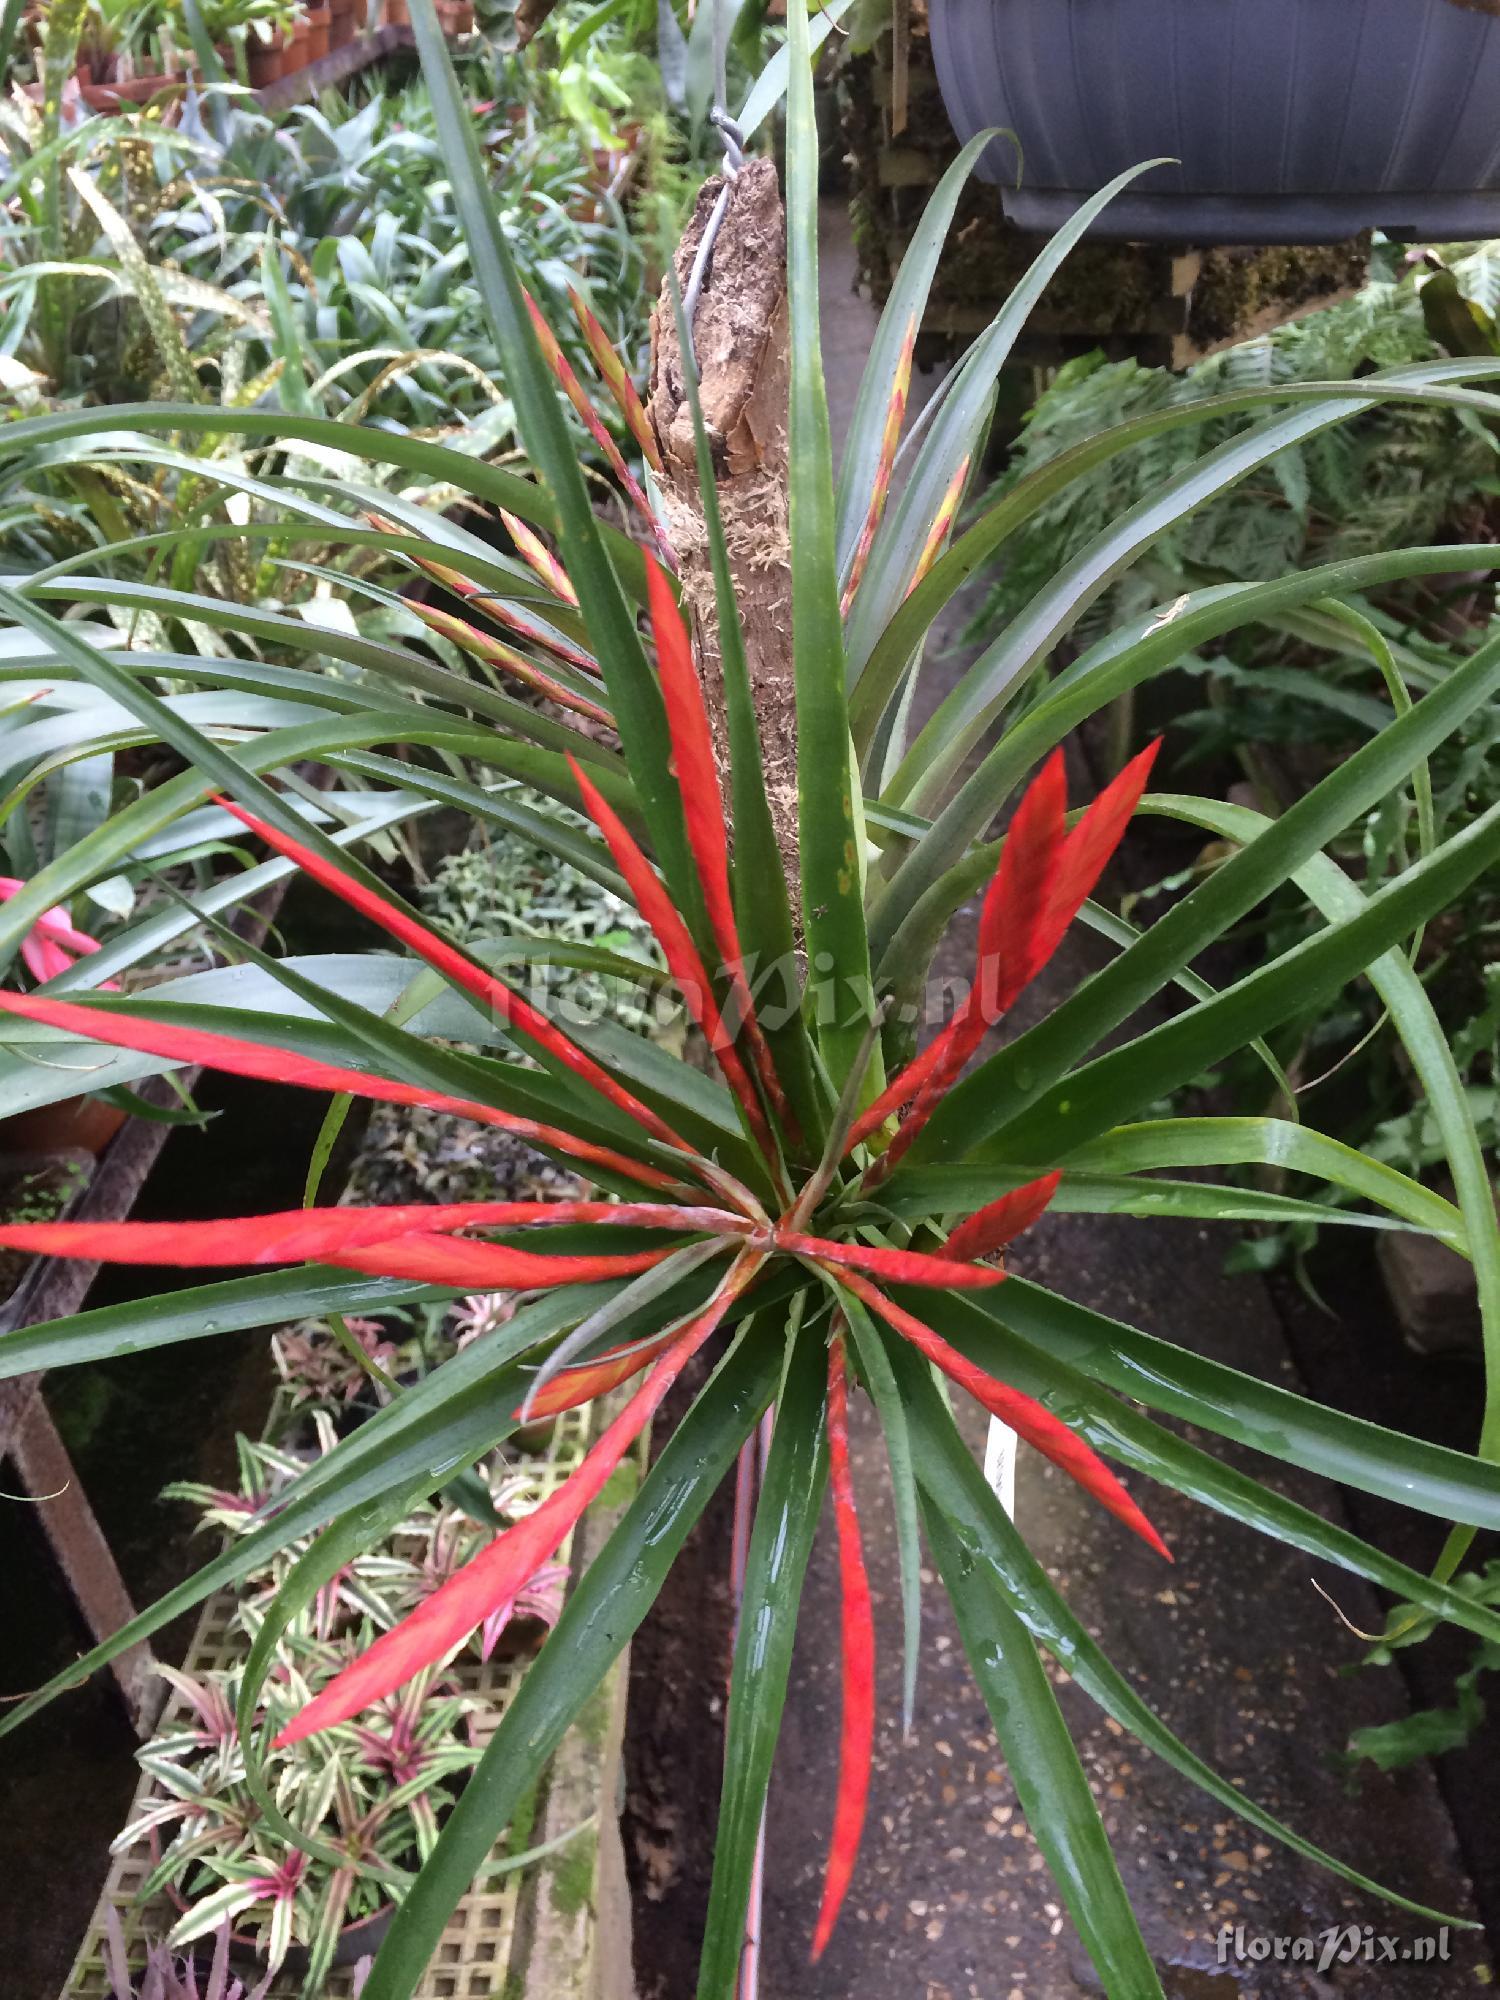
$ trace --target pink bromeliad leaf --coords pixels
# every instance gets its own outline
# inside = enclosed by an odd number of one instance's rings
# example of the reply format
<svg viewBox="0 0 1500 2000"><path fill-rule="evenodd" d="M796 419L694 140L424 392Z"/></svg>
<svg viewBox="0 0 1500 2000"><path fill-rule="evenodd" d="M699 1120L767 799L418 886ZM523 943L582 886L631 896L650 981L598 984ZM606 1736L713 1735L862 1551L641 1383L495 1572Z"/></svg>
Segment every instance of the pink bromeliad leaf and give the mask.
<svg viewBox="0 0 1500 2000"><path fill-rule="evenodd" d="M233 1075L451 1113L498 1129L664 1191L678 1186L672 1175L558 1128L473 1101L303 1057L290 1052L208 1030L151 1022L92 1005L0 991L0 1013L9 1012L84 1038L179 1063L207 1067Z"/></svg>
<svg viewBox="0 0 1500 2000"><path fill-rule="evenodd" d="M828 1389L829 1470L837 1536L841 1590L842 1710L838 1782L833 1827L825 1870L824 1887L810 1956L815 1962L827 1946L852 1878L866 1814L874 1734L875 1700L875 1646L870 1589L862 1550L849 1454L845 1345L840 1333L830 1343Z"/></svg>
<svg viewBox="0 0 1500 2000"><path fill-rule="evenodd" d="M796 1124L775 1069L770 1049L761 1028L746 977L730 882L727 821L714 754L712 736L687 629L668 582L655 563L646 562L650 612L660 676L689 843L702 886L707 913L722 964L732 986L735 1014L745 1034L753 1067L769 1102L792 1137L797 1138Z"/></svg>
<svg viewBox="0 0 1500 2000"><path fill-rule="evenodd" d="M723 1020L705 967L683 920L648 860L626 827L573 758L568 757L585 809L598 827L640 910L660 944L666 964L689 1010L705 1034L726 1079L738 1101L765 1160L774 1161L777 1153L759 1098Z"/></svg>
<svg viewBox="0 0 1500 2000"><path fill-rule="evenodd" d="M55 906L42 914L20 944L21 957L34 978L41 984L70 969L77 959L98 952L101 948L98 940L73 926L62 906ZM22 878L0 876L0 902L7 902L28 885ZM117 990L117 981L104 981L102 990Z"/></svg>
<svg viewBox="0 0 1500 2000"><path fill-rule="evenodd" d="M1088 1443L1031 1397L994 1379L925 1324L856 1273L844 1272L841 1282L979 1403L1070 1476L1096 1500L1170 1562L1172 1554L1120 1481Z"/></svg>
<svg viewBox="0 0 1500 2000"><path fill-rule="evenodd" d="M758 1266L749 1256L729 1276L707 1308L679 1332L625 1408L607 1428L569 1479L533 1512L502 1533L418 1607L339 1674L283 1730L274 1747L281 1748L352 1718L427 1667L438 1663L523 1586L554 1554L651 1418L686 1363L711 1336Z"/></svg>
<svg viewBox="0 0 1500 2000"><path fill-rule="evenodd" d="M940 1257L971 1261L1000 1249L1033 1225L1049 1205L1062 1178L1061 1172L1053 1172L1025 1186L1015 1189L979 1210L952 1233L939 1253Z"/></svg>

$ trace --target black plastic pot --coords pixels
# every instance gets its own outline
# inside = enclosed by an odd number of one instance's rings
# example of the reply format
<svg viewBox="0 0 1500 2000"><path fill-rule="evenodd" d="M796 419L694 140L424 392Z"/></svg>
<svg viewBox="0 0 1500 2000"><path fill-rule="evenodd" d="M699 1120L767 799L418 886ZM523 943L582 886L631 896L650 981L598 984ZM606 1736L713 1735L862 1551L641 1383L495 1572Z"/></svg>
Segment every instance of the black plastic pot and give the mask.
<svg viewBox="0 0 1500 2000"><path fill-rule="evenodd" d="M981 172L1001 185L1005 214L1022 228L1051 232L1114 176L1151 158L1170 157L1182 164L1155 168L1107 208L1092 234L1200 244L1333 242L1374 226L1401 237L1456 241L1500 234L1500 9L1495 0L930 0L932 44L945 104L963 140L990 126L1009 128L1020 145L1003 138L987 150Z"/></svg>

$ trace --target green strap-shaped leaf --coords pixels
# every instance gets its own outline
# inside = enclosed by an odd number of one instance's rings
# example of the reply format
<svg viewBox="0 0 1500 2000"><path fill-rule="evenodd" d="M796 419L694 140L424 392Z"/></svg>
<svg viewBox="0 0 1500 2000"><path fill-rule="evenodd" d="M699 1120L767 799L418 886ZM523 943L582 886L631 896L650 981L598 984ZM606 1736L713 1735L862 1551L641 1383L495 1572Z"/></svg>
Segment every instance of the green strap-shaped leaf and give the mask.
<svg viewBox="0 0 1500 2000"><path fill-rule="evenodd" d="M786 1694L800 1598L826 1484L826 1318L794 1334L779 1400L775 1428L749 1545L727 1712L724 1781L715 1840L711 1888L697 1991L699 2000L735 2000L756 1849Z"/></svg>
<svg viewBox="0 0 1500 2000"><path fill-rule="evenodd" d="M1071 1154L1055 1207L1066 1209L1069 1182L1094 1176L1125 1177L1168 1169L1253 1165L1306 1174L1373 1203L1417 1227L1441 1237L1465 1255L1466 1247L1462 1217L1454 1204L1397 1169L1311 1129L1272 1117L1191 1118L1179 1117L1116 1127ZM905 1168L880 1195L883 1206L914 1221L933 1213L966 1214L1035 1177L1032 1167L988 1166L975 1162Z"/></svg>
<svg viewBox="0 0 1500 2000"><path fill-rule="evenodd" d="M951 1599L969 1664L993 1722L1020 1805L1111 2000L1160 2000L1162 1989L1137 1925L1087 1779L1032 1637L1002 1594L992 1588L970 1559L959 1528L931 1501L923 1511L936 1560Z"/></svg>
<svg viewBox="0 0 1500 2000"><path fill-rule="evenodd" d="M968 670L925 725L887 789L890 798L926 811L990 720L1112 581L1175 525L1287 449L1327 429L1352 412L1349 404L1333 400L1282 412L1212 450L1126 512L1058 571ZM1407 371L1415 381L1435 383L1483 371L1483 364L1439 362L1391 372L1397 381ZM1500 415L1500 398L1483 399ZM1500 377L1499 361L1489 366Z"/></svg>
<svg viewBox="0 0 1500 2000"><path fill-rule="evenodd" d="M525 1675L413 1888L399 1909L364 1991L364 2000L409 2000L430 1965L449 1917L529 1788L650 1608L688 1532L776 1391L782 1359L778 1342L765 1338L738 1344L684 1417L616 1529L579 1580L552 1636L548 1671Z"/></svg>
<svg viewBox="0 0 1500 2000"><path fill-rule="evenodd" d="M362 1275L314 1266L251 1275L85 1312L0 1335L0 1380L145 1351L162 1346L277 1325L306 1317L324 1317L329 1313L379 1312L442 1295L436 1288L398 1280L372 1282Z"/></svg>
<svg viewBox="0 0 1500 2000"><path fill-rule="evenodd" d="M851 696L851 724L862 755L899 684L901 674L938 616L971 576L986 565L1005 542L1069 485L1126 451L1162 433L1283 401L1342 400L1368 407L1371 381L1380 387L1383 400L1439 403L1458 408L1487 408L1491 398L1461 388L1403 382L1397 387L1383 374L1358 383L1274 383L1138 415L1082 441L1032 471L998 499L984 507L970 527L957 538L889 618L860 674Z"/></svg>
<svg viewBox="0 0 1500 2000"><path fill-rule="evenodd" d="M863 1048L866 1025L873 1008L845 689L843 639L834 530L832 454L820 332L818 244L818 138L814 112L806 0L789 0L786 210L790 328L789 498L802 908L818 1046L837 1093ZM872 1065L869 1095L881 1088L878 1058Z"/></svg>
<svg viewBox="0 0 1500 2000"><path fill-rule="evenodd" d="M967 1301L949 1298L934 1315L946 1337L965 1355L999 1378L1059 1411L1096 1449L1248 1527L1333 1564L1489 1641L1500 1639L1500 1612L1395 1560L1357 1536L1251 1476L1225 1464L1123 1401L1056 1355L1000 1325L990 1316L970 1310Z"/></svg>
<svg viewBox="0 0 1500 2000"><path fill-rule="evenodd" d="M1024 773L1081 722L1118 696L1178 662L1202 643L1299 603L1416 576L1495 568L1500 564L1493 544L1410 550L1332 564L1262 584L1220 586L1190 595L1185 605L1139 621L1101 642L1055 680L1050 691L1009 728L933 821L880 900L871 918L872 944L884 974L906 919L983 833Z"/></svg>
<svg viewBox="0 0 1500 2000"><path fill-rule="evenodd" d="M1249 1823L1362 1890L1439 1924L1464 1923L1399 1895L1328 1855L1223 1779L1175 1737L1109 1661L1052 1584L970 1458L928 1374L909 1353L895 1356L907 1399L921 1487L949 1522L959 1565L968 1565L977 1588L995 1592L1103 1711L1169 1765Z"/></svg>
<svg viewBox="0 0 1500 2000"><path fill-rule="evenodd" d="M967 1303L974 1311L1089 1378L1148 1407L1334 1481L1451 1522L1500 1528L1500 1470L1487 1462L1346 1415L1114 1320L1024 1279L1015 1277Z"/></svg>
<svg viewBox="0 0 1500 2000"><path fill-rule="evenodd" d="M969 350L923 441L897 500L889 509L873 544L867 574L852 608L847 640L850 680L856 678L907 591L930 527L961 462L975 452L999 375L1040 297L1077 242L1114 197L1157 162L1147 162L1118 176L1077 211L1040 252L987 329Z"/></svg>
<svg viewBox="0 0 1500 2000"><path fill-rule="evenodd" d="M930 291L956 208L981 154L995 134L987 130L975 136L950 164L925 205L917 227L905 248L866 360L838 474L836 547L840 576L847 570L868 508L880 462L883 428L899 359L911 322L922 324Z"/></svg>
<svg viewBox="0 0 1500 2000"><path fill-rule="evenodd" d="M951 1134L966 1130L965 1151L1010 1124L1026 1102L1036 1101L1078 1057L1164 987L1171 978L1321 849L1335 834L1401 784L1413 767L1500 689L1500 640L1473 654L1445 683L1322 780L1029 1033L958 1086L939 1110L922 1143L933 1151L954 1151ZM1406 887L1431 915L1438 909L1416 885L1449 878L1462 886L1466 864L1452 841L1371 898L1357 922L1365 922L1380 900ZM1243 981L1182 1017L1199 1024L1237 1012L1230 995L1244 992ZM1054 1159L1146 1100L1134 1099L1093 1130L1076 1127L1057 1134ZM1241 1042L1263 1033L1280 1015L1248 1019ZM1314 940L1311 966L1338 955L1327 937ZM1418 926L1413 922L1369 950L1365 963ZM1273 975L1299 955L1294 951L1257 976ZM1026 1091L1014 1094L1017 1077L1026 1080ZM1481 819L1459 841L1486 826Z"/></svg>
<svg viewBox="0 0 1500 2000"><path fill-rule="evenodd" d="M562 413L557 386L541 352L478 149L472 117L458 85L432 0L416 0L412 15L423 72L431 95L435 126L476 281L500 349L521 435L556 508L562 558L577 592L608 687L613 712L658 858L680 909L698 917L702 897L689 854L660 691L602 541L570 428Z"/></svg>

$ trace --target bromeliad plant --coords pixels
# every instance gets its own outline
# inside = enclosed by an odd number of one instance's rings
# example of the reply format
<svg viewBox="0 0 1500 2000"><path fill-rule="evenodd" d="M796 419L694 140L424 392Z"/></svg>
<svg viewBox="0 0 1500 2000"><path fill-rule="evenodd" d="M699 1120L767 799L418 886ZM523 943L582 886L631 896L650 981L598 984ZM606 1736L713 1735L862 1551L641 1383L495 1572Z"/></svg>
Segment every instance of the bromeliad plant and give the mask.
<svg viewBox="0 0 1500 2000"><path fill-rule="evenodd" d="M1082 1307L993 1260L1048 1204L1197 1218L1352 1217L1316 1191L1353 1193L1364 1226L1426 1229L1474 1260L1496 1381L1500 1378L1500 1242L1483 1157L1445 1044L1401 946L1500 856L1498 805L1368 894L1322 851L1500 689L1500 646L1477 651L1277 820L1148 792L1149 751L1070 819L1057 747L1079 720L1220 632L1388 577L1489 567L1492 548L1412 549L1194 594L1109 635L1051 681L1047 662L1095 597L1174 522L1288 445L1390 397L1496 413L1487 360L1440 362L1350 384L1265 386L1224 401L1288 406L1188 467L1052 576L917 732L908 723L925 633L960 583L1065 482L1194 413L1155 412L1086 441L942 545L1002 365L1027 311L1110 189L1047 249L905 447L910 465L890 504L910 336L978 138L940 189L877 335L839 480L833 478L817 323L816 148L805 6L790 5L788 159L790 659L797 704L794 809L769 793L707 434L696 430L704 542L712 557L713 722L660 540L649 554L592 513L554 371L499 229L431 6L413 8L446 161L536 481L423 441L295 413L244 413L235 430L298 449L300 470L257 477L254 501L353 549L380 546L457 591L470 648L495 650L481 619L553 686L514 699L386 642L275 625L280 643L339 665L279 667L277 690L310 718L216 744L152 690L150 665L104 654L43 608L57 578L0 586L0 610L51 646L61 670L110 691L193 768L31 883L0 915L7 938L159 822L218 791L243 827L384 934L386 954L253 960L133 999L87 997L89 966L1 1003L11 1042L0 1098L61 1043L132 1075L191 1062L340 1095L440 1109L522 1135L595 1185L575 1198L322 1208L215 1223L5 1231L0 1241L101 1259L264 1270L13 1335L0 1346L6 1373L291 1319L502 1291L519 1307L301 1473L223 1556L88 1658L87 1667L311 1533L263 1621L237 1700L246 1773L264 1767L260 1697L276 1639L365 1546L524 1419L617 1391L590 1454L561 1489L486 1546L276 1730L277 1756L341 1728L439 1661L543 1566L679 1382L692 1403L572 1596L403 1902L367 1987L369 2000L410 1996L456 1900L653 1600L686 1534L770 1405L776 1421L748 1562L700 1996L732 1994L803 1574L826 1488L838 1521L846 1662L842 1766L815 1950L826 1944L855 1866L874 1720L869 1608L846 1438L851 1385L870 1394L886 1436L901 1538L908 1703L917 1662L921 1532L944 1581L1023 1803L1109 1993L1133 2000L1161 1992L1037 1650L1046 1647L1114 1720L1260 1830L1315 1851L1179 1743L1073 1615L966 1451L938 1380L956 1385L1062 1467L1158 1554L1169 1553L1110 1459L1493 1640L1495 1611L1452 1583L1474 1528L1500 1525L1500 1406L1493 1387L1476 1458L1376 1429ZM638 908L713 1059L703 1076L613 1021L564 1029L484 957L442 936L321 830L292 776L305 758L531 833ZM1455 1181L1453 1203L1368 1157L1278 1119L1154 1119L1164 1095L1309 1002L1360 976L1376 984L1424 1085ZM1436 1574L1426 1578L1182 1439L1161 1415L1457 1523ZM1090 899L1136 811L1205 823L1240 851L1141 936ZM1204 947L1291 879L1326 919L1313 935L1216 993L1192 971ZM152 428L204 432L228 419L178 406L23 421L0 444L19 453L136 450ZM1080 915L1121 947L1103 971L1002 1049L985 1045ZM513 563L458 526L359 479L359 463L398 468L513 514L535 543ZM955 909L983 897L972 988L939 1034L915 1050L931 955ZM1231 1191L1172 1172L1261 1159L1307 1178L1309 1198ZM154 601L201 636L267 629L184 588ZM518 779L586 813L598 837L516 809L501 781ZM1182 1010L1142 1031L1127 1024L1175 986ZM309 451L338 452L337 477L308 476ZM12 1728L79 1669L0 1720ZM62 587L85 602L99 584L73 570ZM1000 842L989 831L1033 769Z"/></svg>

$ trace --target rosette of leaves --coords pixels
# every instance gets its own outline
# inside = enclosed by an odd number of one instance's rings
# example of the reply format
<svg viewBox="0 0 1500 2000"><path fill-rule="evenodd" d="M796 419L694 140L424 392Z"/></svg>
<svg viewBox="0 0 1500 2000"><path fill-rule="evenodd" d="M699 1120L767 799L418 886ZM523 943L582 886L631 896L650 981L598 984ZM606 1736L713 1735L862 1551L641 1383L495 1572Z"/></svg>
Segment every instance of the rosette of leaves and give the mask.
<svg viewBox="0 0 1500 2000"><path fill-rule="evenodd" d="M549 1560L696 1354L708 1376L568 1604L399 1909L367 1988L372 2000L407 2000L454 1904L651 1604L695 1519L773 1404L775 1430L749 1553L700 1994L731 1995L808 1550L827 1493L838 1521L845 1655L841 1770L816 1948L826 1943L854 1871L875 1717L869 1608L846 1431L850 1395L868 1393L884 1431L900 1526L908 1700L914 1699L924 1532L1026 1811L1107 1992L1135 2000L1161 1991L1037 1648L1120 1725L1254 1826L1311 1854L1308 1842L1182 1744L1073 1614L967 1452L936 1378L946 1378L1063 1467L1160 1555L1145 1484L1159 1481L1492 1640L1495 1611L1452 1583L1475 1530L1500 1523L1500 1235L1473 1120L1405 944L1500 858L1500 805L1367 889L1326 851L1500 689L1500 647L1481 648L1278 818L1236 817L1233 857L1139 936L1095 898L1102 869L1137 812L1218 826L1208 803L1149 789L1149 753L1070 813L1057 748L1076 723L1225 633L1387 579L1489 568L1492 544L1402 548L1196 592L1109 632L1050 681L1044 671L1104 589L1192 512L1293 445L1387 401L1499 414L1493 359L1434 361L1349 382L1264 384L1219 397L1208 414L1260 411L1253 427L1194 460L1052 573L918 728L911 700L932 618L1061 486L1205 409L1154 411L1094 434L951 534L996 381L1030 307L1113 187L1079 212L980 337L895 473L911 335L979 138L953 167L908 252L870 356L842 467L834 477L818 334L816 148L806 7L790 0L788 48L742 123L787 91L787 674L795 695L794 784L769 796L710 437L693 432L709 585L682 616L672 546L640 468L656 444L609 342L589 350L628 424L616 477L641 519L638 539L594 514L571 427L591 399L528 308L429 0L413 7L446 166L535 476L412 437L286 412L243 414L242 435L341 454L338 477L267 479L261 503L351 549L378 547L449 589L458 608L423 607L494 679L465 680L382 638L310 631L277 685L310 701L307 721L218 746L165 708L158 688L51 617L46 576L0 585L0 609L178 749L185 774L151 801L162 817L217 791L254 835L381 933L379 952L265 957L130 1001L89 995L86 969L52 993L1 998L13 1062L68 1046L134 1074L193 1061L325 1092L446 1111L525 1138L594 1184L574 1199L316 1205L281 1215L0 1234L24 1248L201 1270L195 1287L9 1337L0 1364L15 1372L305 1316L510 1290L520 1307L300 1474L248 1536L89 1657L86 1667L312 1533L265 1616L237 1700L247 1776L262 1768L258 1700L277 1633L392 1522L525 1421L619 1387L622 1402L566 1484L493 1540L278 1731L283 1750L340 1730L446 1654ZM1475 1456L1376 1428L1007 1274L996 1256L1051 1203L1202 1220L1345 1219L1327 1188L1353 1192L1364 1226L1428 1229L1473 1260L1488 1332L1489 1400ZM408 905L304 813L297 761L312 758L531 836L638 907L714 1058L705 1075L613 1022L572 1033ZM1383 995L1442 1132L1455 1199L1289 1120L1157 1118L1164 1096L1318 997L1367 976ZM1454 1524L1436 1573L1421 1576L1196 1442L1226 1438ZM1288 881L1321 912L1319 929L1215 991L1196 968L1206 948ZM1080 913L1119 946L1107 966L1023 1033L1005 1018ZM505 556L449 515L366 492L360 466L403 467L505 512L530 535ZM147 455L157 430L223 423L176 407L27 420L0 442L68 454L102 423ZM957 909L980 904L972 992L932 1041L916 1035L931 957ZM0 941L135 838L140 821L118 823L0 911ZM1298 1191L1249 1195L1193 1176L1243 1160L1278 1164ZM594 832L523 813L505 787L518 780L586 814ZM188 597L228 657L253 614ZM64 579L70 602L114 587L101 570ZM80 1670L0 1717L12 1729ZM1178 1010L1142 1030L1137 1010L1174 993Z"/></svg>

